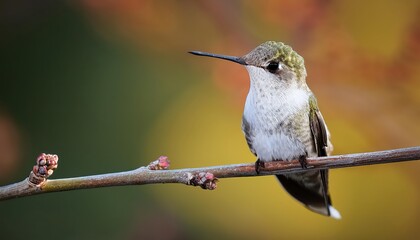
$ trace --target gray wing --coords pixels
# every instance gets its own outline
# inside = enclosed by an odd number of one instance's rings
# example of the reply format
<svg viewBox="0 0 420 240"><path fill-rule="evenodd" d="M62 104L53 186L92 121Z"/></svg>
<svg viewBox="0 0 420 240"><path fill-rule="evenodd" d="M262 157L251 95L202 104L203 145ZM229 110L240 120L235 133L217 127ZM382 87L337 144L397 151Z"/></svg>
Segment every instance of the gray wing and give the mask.
<svg viewBox="0 0 420 240"><path fill-rule="evenodd" d="M328 154L327 150L328 144L328 135L325 122L319 110L315 97L312 95L309 101L310 112L309 116L311 133L313 138L315 147L318 157L327 156ZM327 206L328 214L329 216L330 214L328 206L332 204L331 201L328 190L328 170L320 170L320 174L322 183L322 190L324 198L325 204Z"/></svg>
<svg viewBox="0 0 420 240"><path fill-rule="evenodd" d="M244 133L247 143L251 152L256 156L256 153L253 147L252 132L252 131L251 127L249 123L244 116L242 119L242 129Z"/></svg>
<svg viewBox="0 0 420 240"><path fill-rule="evenodd" d="M319 157L328 155L327 151L328 143L328 137L325 123L323 118L316 104L310 103L310 125L311 131L315 146L316 151Z"/></svg>

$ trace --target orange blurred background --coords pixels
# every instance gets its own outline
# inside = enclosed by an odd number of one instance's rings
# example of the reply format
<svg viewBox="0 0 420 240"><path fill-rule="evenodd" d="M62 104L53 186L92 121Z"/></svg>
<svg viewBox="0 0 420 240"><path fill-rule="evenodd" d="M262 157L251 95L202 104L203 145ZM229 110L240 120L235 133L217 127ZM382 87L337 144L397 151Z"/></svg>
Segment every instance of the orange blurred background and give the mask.
<svg viewBox="0 0 420 240"><path fill-rule="evenodd" d="M0 186L19 181L28 175L38 154L42 152L59 154L59 167L52 178L62 178L127 170L146 165L161 155L168 155L174 168L220 165L256 161L247 146L240 128L242 110L249 84L247 72L243 67L228 62L196 57L186 53L192 49L241 56L267 40L283 41L304 57L308 74L307 82L315 94L331 133L336 154L372 151L420 145L420 2L415 0L399 1L360 0L332 1L318 0L292 1L144 1L126 0L46 1L40 2L7 0L0 4L1 53L0 76ZM273 177L222 179L215 191L170 184L162 185L119 187L47 194L0 202L0 231L5 239L43 239L48 236L64 239L296 239L414 239L420 237L420 189L419 162L409 162L332 170L330 176L331 195L335 206L344 218L338 221L311 213L286 194Z"/></svg>

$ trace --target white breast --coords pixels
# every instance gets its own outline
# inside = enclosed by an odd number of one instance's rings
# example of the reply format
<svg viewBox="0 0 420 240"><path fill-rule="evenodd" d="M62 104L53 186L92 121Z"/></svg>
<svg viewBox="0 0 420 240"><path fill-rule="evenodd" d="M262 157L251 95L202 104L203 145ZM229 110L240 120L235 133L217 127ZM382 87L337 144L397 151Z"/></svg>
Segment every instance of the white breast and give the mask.
<svg viewBox="0 0 420 240"><path fill-rule="evenodd" d="M308 107L308 100L310 92L307 90L283 83L279 83L279 79L267 72L263 69L251 66L247 66L251 79L251 83L250 90L247 97L244 110L244 117L247 121L252 131L252 147L259 159L263 161L280 160L290 160L305 154L305 145L295 136L287 131L287 125L282 126L279 124L289 122L291 116L295 113L303 110ZM261 78L257 80L254 78Z"/></svg>

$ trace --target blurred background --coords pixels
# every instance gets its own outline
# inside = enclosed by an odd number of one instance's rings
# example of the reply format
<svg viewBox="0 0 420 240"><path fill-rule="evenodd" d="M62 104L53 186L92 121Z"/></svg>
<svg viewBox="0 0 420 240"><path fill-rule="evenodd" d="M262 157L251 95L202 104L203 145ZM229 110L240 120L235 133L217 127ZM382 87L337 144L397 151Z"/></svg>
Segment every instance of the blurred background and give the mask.
<svg viewBox="0 0 420 240"><path fill-rule="evenodd" d="M10 184L27 177L38 155L43 152L59 154L59 167L52 178L63 178L128 170L146 165L161 155L168 155L174 168L220 165L256 161L247 146L240 128L242 109L249 85L248 75L243 67L232 63L191 56L186 51L198 50L242 56L266 40L282 41L290 45L305 58L309 85L316 95L322 112L331 132L336 154L372 151L420 145L420 2L416 0L398 1L387 0L305 1L134 1L91 0L81 1L19 1L3 0L0 7L0 185ZM401 163L332 170L330 176L330 189L335 207L341 212L343 219L338 221L315 214L307 210L283 191L274 177L223 179L215 191L171 184L106 188L47 194L0 202L0 231L3 239L44 239L48 237L63 239L222 239L357 239L413 239L420 237L420 162Z"/></svg>

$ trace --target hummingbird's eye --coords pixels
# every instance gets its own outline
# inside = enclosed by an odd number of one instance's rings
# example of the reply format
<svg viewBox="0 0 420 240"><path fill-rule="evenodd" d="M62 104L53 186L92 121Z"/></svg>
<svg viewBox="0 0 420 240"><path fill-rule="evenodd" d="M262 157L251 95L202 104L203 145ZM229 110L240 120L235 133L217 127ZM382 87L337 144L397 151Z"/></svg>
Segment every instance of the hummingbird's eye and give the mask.
<svg viewBox="0 0 420 240"><path fill-rule="evenodd" d="M270 72L273 73L277 72L277 71L279 68L279 63L277 62L273 62L275 61L271 62L267 65L266 69Z"/></svg>

